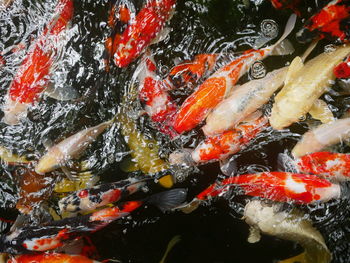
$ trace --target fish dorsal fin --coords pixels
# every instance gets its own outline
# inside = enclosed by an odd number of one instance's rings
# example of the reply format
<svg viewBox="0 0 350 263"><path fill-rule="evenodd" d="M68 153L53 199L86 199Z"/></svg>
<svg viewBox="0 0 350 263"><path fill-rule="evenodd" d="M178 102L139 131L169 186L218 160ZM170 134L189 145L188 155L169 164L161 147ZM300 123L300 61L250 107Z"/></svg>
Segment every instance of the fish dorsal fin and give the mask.
<svg viewBox="0 0 350 263"><path fill-rule="evenodd" d="M292 82L295 77L299 71L303 68L304 65L302 59L298 56L294 58L289 67L287 73L285 80L285 85L288 85L288 83Z"/></svg>

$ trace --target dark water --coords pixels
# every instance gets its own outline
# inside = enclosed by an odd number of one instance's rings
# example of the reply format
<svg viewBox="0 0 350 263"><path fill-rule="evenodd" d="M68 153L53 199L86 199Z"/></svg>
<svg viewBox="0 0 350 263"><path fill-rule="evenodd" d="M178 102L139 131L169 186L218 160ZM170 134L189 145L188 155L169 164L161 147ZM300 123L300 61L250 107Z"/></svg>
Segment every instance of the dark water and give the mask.
<svg viewBox="0 0 350 263"><path fill-rule="evenodd" d="M106 24L109 8L109 1L82 1L75 1L75 11L64 55L53 78L55 85L74 88L82 98L71 101L57 101L45 96L29 110L28 118L19 125L10 127L0 122L0 144L20 154L25 154L35 160L45 152L45 142L57 142L80 130L84 127L89 127L110 119L117 111L121 95L129 83L138 61L133 62L127 69L118 69L112 66L108 75L104 69L103 62L104 41L111 31ZM122 262L160 262L168 243L175 235L181 235L181 240L170 253L165 262L273 262L293 256L301 252L302 248L293 243L264 235L259 243L250 244L246 241L249 227L239 218L247 198L239 197L230 200L218 199L188 215L178 212L164 214L153 207L143 207L127 218L123 219L92 235L92 239L102 259L116 259ZM291 11L275 11L269 1L196 0L190 1L178 1L175 13L169 25L172 31L164 41L152 46L160 73L163 77L176 62L192 58L195 54L221 52L226 54L248 49L259 34L261 20L272 19L279 25L280 35ZM21 42L27 47L45 26L55 5L55 1L38 1L18 0L9 8L10 12L0 12L0 49L6 53L6 65L0 69L1 94L3 98L12 79L26 52L26 48L14 53L8 51ZM309 216L323 235L327 244L333 255L333 262L349 262L350 250L350 206L347 200L312 206L301 207ZM307 123L292 125L289 132L266 131L252 142L251 146L237 155L238 173L277 170L277 154L291 149L302 133L307 130ZM128 176L120 168L120 163L129 152L117 124L103 134L80 159L89 161L91 170L104 181L117 181ZM17 215L14 207L18 198L18 179L13 176L14 167L1 163L0 216L13 220ZM165 156L175 149L196 144L204 137L199 130L172 142L157 132L143 115L138 122L141 130L159 140L162 152ZM218 163L201 166L180 186L189 188L189 200L204 189L221 174ZM266 58L263 62L267 71L282 67L296 55L301 55L306 46L296 43L294 30L290 38L296 50L292 56ZM347 97L333 93L323 95L338 118L349 106ZM315 12L317 2L305 1L304 9L306 16ZM324 46L332 42L322 41L313 55L323 52ZM348 147L340 145L335 150L348 153ZM182 102L185 94L174 94L178 102ZM295 28L300 29L303 23L299 19ZM4 223L0 230L7 231L9 226ZM49 203L55 205L55 196ZM245 81L250 77L244 76L241 81ZM56 176L64 176L59 170ZM269 110L270 104L264 107ZM160 190L155 186L154 191Z"/></svg>

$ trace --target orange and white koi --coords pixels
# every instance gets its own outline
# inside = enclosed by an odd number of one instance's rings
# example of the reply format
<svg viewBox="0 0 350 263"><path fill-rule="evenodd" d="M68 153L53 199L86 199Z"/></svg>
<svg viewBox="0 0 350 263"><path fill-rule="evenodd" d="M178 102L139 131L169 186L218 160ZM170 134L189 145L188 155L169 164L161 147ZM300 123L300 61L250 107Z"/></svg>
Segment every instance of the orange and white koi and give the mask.
<svg viewBox="0 0 350 263"><path fill-rule="evenodd" d="M297 33L297 40L304 43L316 38L328 38L342 41L343 42L348 42L350 39L350 29L349 25L350 17L350 0L334 0L329 2L326 6L308 20L305 24L304 28Z"/></svg>
<svg viewBox="0 0 350 263"><path fill-rule="evenodd" d="M250 67L255 61L264 59L266 57L272 54L276 47L283 46L285 47L281 54L290 53L291 50L280 43L288 36L293 29L296 20L296 16L294 13L288 21L286 27L285 32L277 43L269 47L258 50L249 50L245 52L239 57L217 71L213 74L200 85L191 96L188 97L180 108L174 120L174 129L180 134L194 128L203 121L213 108L214 108L226 97L242 75L245 74Z"/></svg>
<svg viewBox="0 0 350 263"><path fill-rule="evenodd" d="M185 86L189 86L193 88L196 87L199 81L208 74L211 73L214 68L216 61L218 57L218 54L197 54L192 61L185 61L173 67L170 71L166 79L166 83L168 84L169 89L172 89Z"/></svg>
<svg viewBox="0 0 350 263"><path fill-rule="evenodd" d="M156 74L156 65L154 60L152 56L147 51L147 54L144 58L140 66L142 67L141 72L138 76L140 84L139 89L139 95L140 101L145 104L145 110L150 117L151 117L152 121L158 124L160 131L174 138L177 134L171 127L171 123L175 114L177 109L177 105L173 102L170 96L167 91L167 88L163 80L159 79L159 78Z"/></svg>
<svg viewBox="0 0 350 263"><path fill-rule="evenodd" d="M113 45L115 46L114 61L118 67L126 67L142 53L145 49L157 36L163 28L165 24L171 17L172 12L176 4L176 0L149 0L123 32L122 35L116 35Z"/></svg>
<svg viewBox="0 0 350 263"><path fill-rule="evenodd" d="M59 48L59 39L62 33L68 27L69 23L73 16L73 0L60 0L56 8L55 15L54 17L47 26L22 63L10 86L3 109L5 114L3 121L10 125L14 125L18 123L20 118L26 115L26 112L29 106L35 102L48 83L51 69Z"/></svg>
<svg viewBox="0 0 350 263"><path fill-rule="evenodd" d="M323 124L319 126L314 129L307 132L303 135L301 140L297 143L295 147L293 148L292 153L294 157L299 157L319 151L327 147L338 143L349 138L350 136L350 118L346 118L344 119L339 119L327 124Z"/></svg>
<svg viewBox="0 0 350 263"><path fill-rule="evenodd" d="M337 153L329 152L316 152L311 154L305 155L295 161L295 165L299 172L304 173L308 173L322 176L335 181L350 181L350 155L348 154Z"/></svg>
<svg viewBox="0 0 350 263"><path fill-rule="evenodd" d="M200 143L193 151L189 152L185 151L175 152L170 155L169 159L171 163L175 164L179 164L184 163L188 165L198 164L202 163L206 163L212 161L224 160L229 156L238 152L250 142L254 138L266 127L268 126L268 121L267 117L263 116L243 123L232 130L227 131L221 134L211 137L209 137Z"/></svg>
<svg viewBox="0 0 350 263"><path fill-rule="evenodd" d="M68 218L36 226L28 226L16 229L7 234L0 237L0 253L21 254L26 253L41 252L55 249L63 246L70 241L80 238L84 234L97 231L118 219L128 215L133 211L146 203L153 204L163 211L172 209L177 206L183 203L186 199L187 191L182 188L178 188L152 195L144 200L136 201L129 201L114 207L109 207L95 212L91 214Z"/></svg>
<svg viewBox="0 0 350 263"><path fill-rule="evenodd" d="M12 257L6 262L9 263L99 263L99 261L96 261L80 255L71 255L59 253L46 253L42 254L28 255L28 254Z"/></svg>

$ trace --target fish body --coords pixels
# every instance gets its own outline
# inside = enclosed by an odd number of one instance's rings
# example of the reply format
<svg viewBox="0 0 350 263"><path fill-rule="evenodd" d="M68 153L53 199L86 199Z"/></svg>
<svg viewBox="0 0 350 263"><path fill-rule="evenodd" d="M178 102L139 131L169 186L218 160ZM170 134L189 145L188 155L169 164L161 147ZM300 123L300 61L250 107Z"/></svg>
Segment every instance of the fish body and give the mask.
<svg viewBox="0 0 350 263"><path fill-rule="evenodd" d="M311 221L307 219L303 213L295 209L294 208L291 212L283 210L283 205L276 203L266 203L260 200L253 200L245 206L244 213L244 219L251 227L251 231L247 242L254 243L260 240L260 232L279 238L299 243L305 250L301 262L308 263L312 263L316 262L321 263L327 263L331 262L332 256L320 232L313 226ZM278 262L300 262L293 258L294 260L284 260Z"/></svg>
<svg viewBox="0 0 350 263"><path fill-rule="evenodd" d="M302 173L308 173L313 174L320 175L332 180L339 181L346 181L350 180L350 155L348 154L337 153L329 152L316 152L311 154L305 155L301 157L295 161L297 170Z"/></svg>
<svg viewBox="0 0 350 263"><path fill-rule="evenodd" d="M34 170L39 174L43 174L54 170L65 165L65 163L69 160L79 157L84 150L103 132L114 122L111 120L100 124L96 126L85 129L65 139L56 145L48 149L46 154L40 158Z"/></svg>
<svg viewBox="0 0 350 263"><path fill-rule="evenodd" d="M350 4L349 0L334 0L329 2L326 6L313 16L305 23L304 28L297 33L297 40L304 43L316 38L327 38L335 40L339 40L343 42L348 42L350 38L350 29L349 25L350 17Z"/></svg>
<svg viewBox="0 0 350 263"><path fill-rule="evenodd" d="M146 185L146 180L132 178L128 178L128 179L112 183L100 185L87 189L83 189L73 193L61 199L58 204L61 212L69 212L90 211L102 206L112 203L116 202L138 191Z"/></svg>
<svg viewBox="0 0 350 263"><path fill-rule="evenodd" d="M18 123L20 118L26 115L27 108L36 101L43 90L48 83L51 69L59 48L59 38L63 31L68 27L69 23L73 16L73 0L60 0L56 9L56 15L47 26L33 47L25 58L18 70L9 88L5 103L3 107L4 113L4 122L10 125L14 125Z"/></svg>
<svg viewBox="0 0 350 263"><path fill-rule="evenodd" d="M234 89L227 98L217 105L217 106L207 117L205 126L203 128L205 135L212 136L226 131L233 128L246 118L246 117L254 112L268 101L275 91L283 85L287 73L288 67L284 67L273 71L269 73L262 79L253 80Z"/></svg>
<svg viewBox="0 0 350 263"><path fill-rule="evenodd" d="M213 70L218 56L218 54L197 54L192 61L186 61L179 64L173 67L170 71L167 77L166 82L168 84L168 88L171 89L177 88L185 86L188 87L188 86L195 87L201 79Z"/></svg>
<svg viewBox="0 0 350 263"><path fill-rule="evenodd" d="M300 157L304 155L313 153L318 152L326 147L336 144L340 142L349 138L350 136L350 118L343 119L339 119L327 124L323 124L319 126L314 129L307 132L303 135L301 140L296 144L292 151L293 157Z"/></svg>
<svg viewBox="0 0 350 263"><path fill-rule="evenodd" d="M341 195L341 189L339 185L332 183L325 179L320 178L315 175L300 174L284 172L264 172L262 173L241 175L230 178L223 181L224 185L232 183L242 189L245 195L256 196L280 202L291 202L308 204L322 201L323 202L335 198L339 198Z"/></svg>
<svg viewBox="0 0 350 263"><path fill-rule="evenodd" d="M252 64L258 60L262 60L273 52L274 50L292 30L294 26L296 17L292 15L288 22L284 33L279 41L275 45L257 50L252 49L245 52L233 61L222 67L202 83L185 101L180 108L174 120L174 129L181 134L194 128L204 120L213 108L214 108L226 97L242 75L245 74Z"/></svg>
<svg viewBox="0 0 350 263"><path fill-rule="evenodd" d="M151 0L146 2L145 6L140 11L133 20L127 27L121 35L117 35L115 39L114 38L116 49L115 47L114 60L115 64L119 67L126 67L143 52L148 45L152 42L163 28L166 22L170 19L172 11L176 5L176 0Z"/></svg>
<svg viewBox="0 0 350 263"><path fill-rule="evenodd" d="M316 101L327 89L330 85L331 81L335 79L333 72L333 68L345 57L350 53L350 45L346 45L337 48L335 51L328 53L324 53L310 60L303 67L302 65L293 73L293 77L286 80L285 85L275 98L271 113L270 122L271 126L275 129L282 129L297 121L308 112Z"/></svg>
<svg viewBox="0 0 350 263"><path fill-rule="evenodd" d="M9 263L99 263L98 261L92 260L84 256L78 255L72 255L57 253L49 253L51 254L44 253L46 254L42 254L28 255L28 254L12 257L6 262Z"/></svg>
<svg viewBox="0 0 350 263"><path fill-rule="evenodd" d="M158 124L161 131L173 137L177 134L172 130L171 123L176 112L177 106L172 100L169 94L168 94L166 86L163 80L159 79L159 78L156 74L156 65L153 57L148 53L143 60L143 72L139 76L139 80L140 84L139 89L139 95L140 101L145 104L145 110L150 117L151 117L152 121Z"/></svg>
<svg viewBox="0 0 350 263"><path fill-rule="evenodd" d="M133 211L146 203L153 204L163 211L170 210L184 202L186 198L187 193L186 189L178 188L155 194L143 200L125 202L116 206L107 208L85 215L63 219L36 226L28 226L16 229L5 235L0 237L0 253L21 254L26 253L41 252L55 249L63 246L70 241L80 238L82 235L97 231L118 219L128 215Z"/></svg>
<svg viewBox="0 0 350 263"><path fill-rule="evenodd" d="M296 14L300 15L300 11L297 8L300 2L300 0L271 0L271 2L274 8L279 9L289 9L293 10Z"/></svg>
<svg viewBox="0 0 350 263"><path fill-rule="evenodd" d="M341 79L345 79L350 78L350 56L348 56L346 60L337 65L334 69L333 72L336 77L337 78Z"/></svg>

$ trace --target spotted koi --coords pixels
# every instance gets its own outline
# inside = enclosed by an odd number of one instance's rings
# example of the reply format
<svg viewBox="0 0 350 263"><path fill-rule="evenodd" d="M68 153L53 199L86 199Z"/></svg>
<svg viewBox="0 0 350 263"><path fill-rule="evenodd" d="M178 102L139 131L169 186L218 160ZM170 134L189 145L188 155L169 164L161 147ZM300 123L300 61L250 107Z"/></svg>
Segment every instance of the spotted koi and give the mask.
<svg viewBox="0 0 350 263"><path fill-rule="evenodd" d="M113 45L115 45L114 62L119 67L126 67L142 53L148 45L149 46L163 28L165 24L170 18L176 3L176 0L149 0L136 16L134 20L129 24L122 34L115 37Z"/></svg>
<svg viewBox="0 0 350 263"><path fill-rule="evenodd" d="M59 253L50 253L48 254L44 253L46 254L25 255L21 255L13 257L12 257L6 262L9 263L61 263L99 263L98 261L92 260L84 256L78 255L71 255Z"/></svg>

